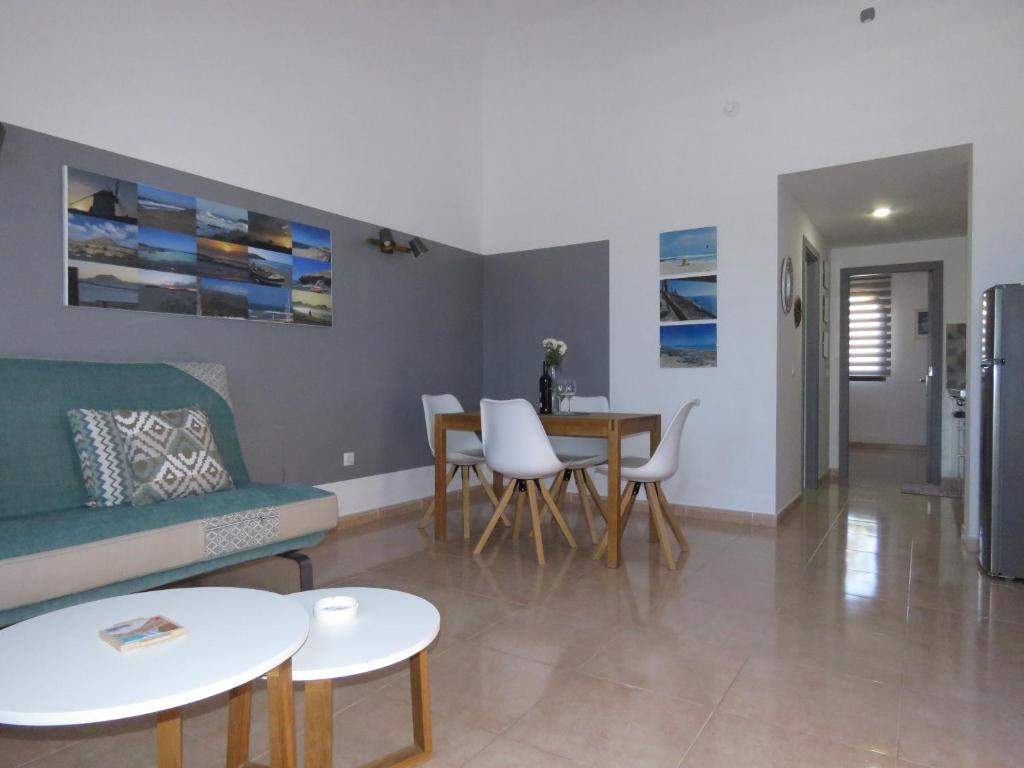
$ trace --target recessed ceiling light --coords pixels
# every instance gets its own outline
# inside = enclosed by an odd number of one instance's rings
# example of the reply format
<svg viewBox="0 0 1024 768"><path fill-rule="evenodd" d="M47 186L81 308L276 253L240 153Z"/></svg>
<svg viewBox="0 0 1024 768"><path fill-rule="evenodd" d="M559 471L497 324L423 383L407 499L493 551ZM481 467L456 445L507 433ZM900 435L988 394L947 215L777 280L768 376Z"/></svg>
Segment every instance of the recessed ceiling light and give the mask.
<svg viewBox="0 0 1024 768"><path fill-rule="evenodd" d="M878 207L872 211L872 216L876 218L885 218L889 216L891 212L891 209L887 207Z"/></svg>

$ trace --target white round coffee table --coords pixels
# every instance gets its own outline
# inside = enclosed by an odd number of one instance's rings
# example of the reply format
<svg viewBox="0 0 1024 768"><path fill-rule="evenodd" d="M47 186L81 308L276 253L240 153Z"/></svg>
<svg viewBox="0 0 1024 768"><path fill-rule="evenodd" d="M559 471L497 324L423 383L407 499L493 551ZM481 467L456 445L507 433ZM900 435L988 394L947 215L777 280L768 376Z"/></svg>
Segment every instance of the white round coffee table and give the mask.
<svg viewBox="0 0 1024 768"><path fill-rule="evenodd" d="M267 674L270 717L281 727L272 729L272 765L294 766L295 760L293 701L289 660L305 641L309 627L308 614L286 597L258 590L226 588L194 588L165 590L115 597L78 605L35 617L0 631L0 724L43 726L95 723L157 713L158 765L180 766L182 706L231 690L228 765L242 765L247 759L252 680ZM98 632L126 619L161 615L185 627L188 633L155 645L122 652L101 641ZM245 737L244 754L240 742L241 730Z"/></svg>
<svg viewBox="0 0 1024 768"><path fill-rule="evenodd" d="M375 671L409 659L412 696L412 710L414 745L373 764L380 767L411 766L429 759L432 753L427 648L437 636L440 626L440 614L432 604L414 595L386 589L352 587L300 592L287 596L304 608L310 619L310 631L306 642L292 660L293 680L304 682L304 764L309 768L326 768L331 765L332 747L332 679ZM314 604L322 598L341 595L353 597L359 602L355 617L343 623L328 623L314 616Z"/></svg>

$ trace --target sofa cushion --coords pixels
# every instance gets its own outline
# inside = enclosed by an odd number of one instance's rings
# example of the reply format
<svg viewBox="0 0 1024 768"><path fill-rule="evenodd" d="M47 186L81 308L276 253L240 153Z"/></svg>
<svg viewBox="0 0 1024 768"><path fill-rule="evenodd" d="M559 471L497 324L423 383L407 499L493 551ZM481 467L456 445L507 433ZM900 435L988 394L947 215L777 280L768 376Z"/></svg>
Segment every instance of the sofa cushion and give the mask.
<svg viewBox="0 0 1024 768"><path fill-rule="evenodd" d="M39 549L43 543L39 537L28 539L28 530L15 519L0 520L0 541L6 548L12 536L23 540L21 550L33 551L0 559L0 612L203 561L210 560L335 528L337 517L336 497L327 493L300 493L315 490L294 486L253 486L199 497L189 497L145 507L107 509L108 517L95 507L31 516L31 520L52 538L69 525L73 536L66 537L62 546ZM94 538L86 534L90 520L101 521L108 537ZM117 524L139 516L135 526ZM138 528L140 522L153 527ZM140 515L143 510L154 514Z"/></svg>
<svg viewBox="0 0 1024 768"><path fill-rule="evenodd" d="M131 494L131 484L121 434L115 424L112 412L87 409L72 409L67 413L75 448L79 459L84 484L89 498L86 506L117 506L129 502Z"/></svg>
<svg viewBox="0 0 1024 768"><path fill-rule="evenodd" d="M209 415L212 431L226 468L237 486L249 483L227 396L223 366L212 364L125 363L98 363L0 358L0 435L0 518L83 507L89 502L66 415L69 410L83 408L102 410L167 410L197 405Z"/></svg>
<svg viewBox="0 0 1024 768"><path fill-rule="evenodd" d="M137 506L188 496L201 495L234 487L232 479L225 469L205 413L197 407L165 411L113 411L113 421L121 436L131 484L131 503Z"/></svg>

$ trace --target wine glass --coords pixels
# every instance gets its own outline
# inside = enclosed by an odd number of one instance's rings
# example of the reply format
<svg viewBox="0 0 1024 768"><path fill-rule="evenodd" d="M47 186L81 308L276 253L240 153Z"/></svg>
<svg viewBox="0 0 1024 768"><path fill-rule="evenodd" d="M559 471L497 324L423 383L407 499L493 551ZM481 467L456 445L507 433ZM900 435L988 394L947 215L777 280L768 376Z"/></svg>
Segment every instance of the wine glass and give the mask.
<svg viewBox="0 0 1024 768"><path fill-rule="evenodd" d="M556 386L558 405L558 413L565 413L566 411L564 406L568 388L568 380L561 378L557 381Z"/></svg>
<svg viewBox="0 0 1024 768"><path fill-rule="evenodd" d="M575 379L568 379L566 382L566 394L569 400L568 411L566 412L572 412L572 399L575 395L577 390L576 385Z"/></svg>

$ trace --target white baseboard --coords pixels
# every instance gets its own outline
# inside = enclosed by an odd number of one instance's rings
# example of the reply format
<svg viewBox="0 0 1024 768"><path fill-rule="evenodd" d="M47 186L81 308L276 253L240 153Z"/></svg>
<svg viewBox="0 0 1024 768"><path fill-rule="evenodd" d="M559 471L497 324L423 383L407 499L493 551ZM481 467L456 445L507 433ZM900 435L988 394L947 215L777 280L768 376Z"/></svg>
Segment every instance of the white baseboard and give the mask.
<svg viewBox="0 0 1024 768"><path fill-rule="evenodd" d="M324 484L317 487L335 494L338 498L339 518L417 500L433 495L434 475L434 465L429 465L405 470ZM450 487L459 488L459 481L457 477ZM471 485L478 484L474 473L471 477Z"/></svg>

